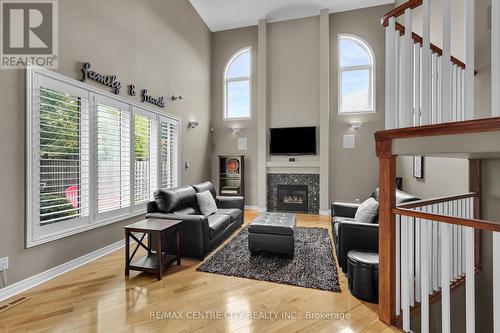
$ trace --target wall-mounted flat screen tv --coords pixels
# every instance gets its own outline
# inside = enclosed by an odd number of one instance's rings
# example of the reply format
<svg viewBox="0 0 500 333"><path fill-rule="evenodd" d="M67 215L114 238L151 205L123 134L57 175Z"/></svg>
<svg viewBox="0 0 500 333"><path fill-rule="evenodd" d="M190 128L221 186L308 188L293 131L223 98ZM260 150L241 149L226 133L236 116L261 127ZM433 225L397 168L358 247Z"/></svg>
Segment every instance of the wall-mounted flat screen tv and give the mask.
<svg viewBox="0 0 500 333"><path fill-rule="evenodd" d="M317 155L317 132L316 127L291 127L289 128L270 128L270 155Z"/></svg>

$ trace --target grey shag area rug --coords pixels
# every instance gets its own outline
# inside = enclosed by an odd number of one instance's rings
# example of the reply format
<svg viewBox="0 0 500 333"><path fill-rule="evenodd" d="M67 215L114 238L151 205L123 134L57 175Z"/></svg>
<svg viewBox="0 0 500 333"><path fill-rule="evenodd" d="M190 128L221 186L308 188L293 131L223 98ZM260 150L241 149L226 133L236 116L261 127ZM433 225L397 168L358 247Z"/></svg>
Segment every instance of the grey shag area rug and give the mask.
<svg viewBox="0 0 500 333"><path fill-rule="evenodd" d="M251 257L248 247L248 229L246 227L220 250L200 265L197 270L199 271L266 281L334 292L340 292L337 270L330 239L327 229L323 228L301 227L296 228L294 257L290 258L263 253Z"/></svg>

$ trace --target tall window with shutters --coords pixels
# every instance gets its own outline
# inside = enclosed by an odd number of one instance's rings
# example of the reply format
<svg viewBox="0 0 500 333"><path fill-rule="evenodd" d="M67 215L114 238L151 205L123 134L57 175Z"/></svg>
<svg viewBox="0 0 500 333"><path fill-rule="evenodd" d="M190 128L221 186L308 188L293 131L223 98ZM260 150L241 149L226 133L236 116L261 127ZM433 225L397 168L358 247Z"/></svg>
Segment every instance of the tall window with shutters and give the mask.
<svg viewBox="0 0 500 333"><path fill-rule="evenodd" d="M58 90L45 87L41 87L39 91L39 141L38 150L39 156L37 169L39 196L39 225L58 224L63 224L67 221L89 216L89 153L88 148L89 138L88 123L89 125L88 104L86 99L62 90Z"/></svg>
<svg viewBox="0 0 500 333"><path fill-rule="evenodd" d="M338 79L338 106L339 114L349 114L358 113L375 112L375 67L374 54L369 45L358 36L341 34L339 37L338 50L339 48Z"/></svg>
<svg viewBox="0 0 500 333"><path fill-rule="evenodd" d="M158 189L157 176L158 169L157 150L157 121L146 114L136 114L134 121L134 151L135 197L134 201L136 205L144 203L152 199L152 193Z"/></svg>
<svg viewBox="0 0 500 333"><path fill-rule="evenodd" d="M179 185L179 142L180 130L178 118L148 109L123 98L106 93L96 88L41 68L29 67L27 71L27 180L26 185L27 201L27 248L145 213L146 202L152 199L154 190L172 187Z"/></svg>
<svg viewBox="0 0 500 333"><path fill-rule="evenodd" d="M97 205L98 214L102 214L130 207L131 198L130 197L130 111L127 105L121 105L117 102L106 98L96 98L97 118Z"/></svg>
<svg viewBox="0 0 500 333"><path fill-rule="evenodd" d="M164 189L178 186L178 181L177 177L178 171L178 155L176 142L178 142L178 123L170 120L170 119L162 117L160 120L160 188Z"/></svg>

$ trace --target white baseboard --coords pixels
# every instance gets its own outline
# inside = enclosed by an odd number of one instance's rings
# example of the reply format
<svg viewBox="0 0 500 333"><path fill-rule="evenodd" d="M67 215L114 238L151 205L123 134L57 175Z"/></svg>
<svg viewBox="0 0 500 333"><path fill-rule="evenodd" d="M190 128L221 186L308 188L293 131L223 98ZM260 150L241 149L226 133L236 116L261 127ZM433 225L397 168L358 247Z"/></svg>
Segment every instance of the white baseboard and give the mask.
<svg viewBox="0 0 500 333"><path fill-rule="evenodd" d="M250 205L245 205L245 210L258 210L258 206Z"/></svg>
<svg viewBox="0 0 500 333"><path fill-rule="evenodd" d="M15 283L0 290L0 301L2 301L50 280L54 278L79 267L104 256L123 247L125 243L123 239L117 242L106 246L102 248L65 263Z"/></svg>
<svg viewBox="0 0 500 333"><path fill-rule="evenodd" d="M261 208L257 207L257 210L260 212L266 212L267 211L267 207L262 207L264 208L260 207Z"/></svg>
<svg viewBox="0 0 500 333"><path fill-rule="evenodd" d="M326 216L330 216L330 209L326 210L321 210L319 211L319 215Z"/></svg>

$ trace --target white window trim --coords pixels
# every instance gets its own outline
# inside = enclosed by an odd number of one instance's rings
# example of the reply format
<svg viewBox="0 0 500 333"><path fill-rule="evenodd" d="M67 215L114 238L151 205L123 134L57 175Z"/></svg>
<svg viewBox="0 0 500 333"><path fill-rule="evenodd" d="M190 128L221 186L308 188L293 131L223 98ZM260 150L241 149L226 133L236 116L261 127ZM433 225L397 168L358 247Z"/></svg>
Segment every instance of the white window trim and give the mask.
<svg viewBox="0 0 500 333"><path fill-rule="evenodd" d="M223 80L222 78L223 85L222 89L223 91L223 95L222 99L223 101L222 120L225 121L252 120L252 70L252 62L253 57L252 52L252 48L250 45L239 50L230 57L225 66L223 73ZM227 117L227 101L228 95L227 91L228 84L232 82L236 82L240 81L249 81L249 117ZM227 79L227 72L230 66L235 59L243 53L248 52L246 51L250 52L250 75L248 76Z"/></svg>
<svg viewBox="0 0 500 333"><path fill-rule="evenodd" d="M97 143L95 116L95 101L97 95L115 100L119 103L126 103L130 108L132 118L136 111L153 114L157 120L163 118L178 123L177 136L177 144L175 148L177 154L177 175L178 183L182 184L181 173L181 143L182 119L177 116L147 108L126 98L118 96L82 82L75 80L41 67L28 65L26 73L26 152L26 248L29 248L117 222L145 214L145 204L135 206L132 201L129 210L117 210L116 214L100 219L96 209L97 203L95 175L96 169L94 163L90 163L90 201L89 206L90 212L89 217L84 218L86 222L56 231L47 233L42 236L37 236L36 228L41 226L35 226L33 197L36 193L37 185L33 176L35 171L34 155L37 151L37 145L32 139L35 114L38 110L38 102L33 94L39 86L38 77L46 77L70 86L69 88L77 90L83 89L87 91L90 117L90 157L95 156ZM131 189L133 190L134 182L134 163L131 163L130 174ZM131 117L131 126L133 131L133 122ZM131 155L134 148L131 143ZM133 142L133 134L130 138L132 144ZM71 220L63 222L68 225ZM160 186L160 179L158 178L158 186ZM132 197L134 192L130 191Z"/></svg>
<svg viewBox="0 0 500 333"><path fill-rule="evenodd" d="M338 46L338 64L337 62L338 70L338 115L346 115L367 114L376 112L376 61L374 52L369 43L368 43L362 38L356 35L352 34L339 34L337 46ZM371 99L371 108L368 110L364 110L357 112L348 112L342 111L342 73L345 72L357 70L363 70L368 68L370 77L369 92ZM340 43L343 38L351 39L362 45L367 51L371 59L371 65L351 66L341 67L340 63L341 55L341 50Z"/></svg>

